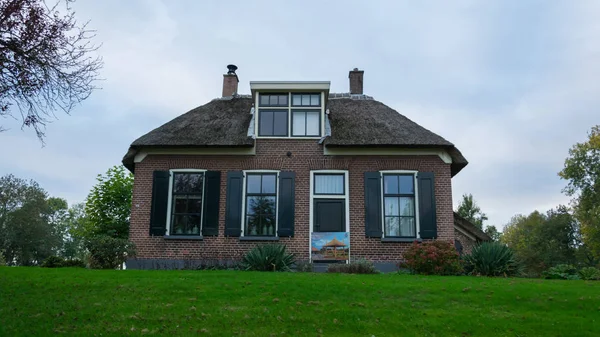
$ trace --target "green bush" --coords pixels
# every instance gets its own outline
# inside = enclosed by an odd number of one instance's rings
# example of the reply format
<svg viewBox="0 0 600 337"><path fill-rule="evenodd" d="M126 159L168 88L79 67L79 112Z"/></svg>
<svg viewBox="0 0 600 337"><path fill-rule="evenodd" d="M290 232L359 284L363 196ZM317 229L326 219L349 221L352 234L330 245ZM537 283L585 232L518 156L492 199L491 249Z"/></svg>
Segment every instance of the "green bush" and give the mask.
<svg viewBox="0 0 600 337"><path fill-rule="evenodd" d="M542 273L543 277L547 279L556 279L575 280L580 279L576 267L572 265L566 264L561 264L554 267L552 267Z"/></svg>
<svg viewBox="0 0 600 337"><path fill-rule="evenodd" d="M372 262L364 259L357 259L359 260L346 264L329 264L327 271L329 273L337 273L360 274L378 274L379 272L374 266Z"/></svg>
<svg viewBox="0 0 600 337"><path fill-rule="evenodd" d="M473 248L471 254L464 256L465 269L470 275L493 276L502 276L506 277L515 275L519 273L521 268L512 249L501 243L497 242L485 242Z"/></svg>
<svg viewBox="0 0 600 337"><path fill-rule="evenodd" d="M240 270L241 268L239 264L237 263L231 263L215 260L205 260L200 263L196 268L196 270Z"/></svg>
<svg viewBox="0 0 600 337"><path fill-rule="evenodd" d="M117 269L124 263L127 258L135 255L135 247L132 243L125 239L112 237L105 235L98 235L86 240L85 245L89 252L88 261L90 268L95 269Z"/></svg>
<svg viewBox="0 0 600 337"><path fill-rule="evenodd" d="M5 252L4 250L0 250L0 266L6 266L7 264L6 259L4 254Z"/></svg>
<svg viewBox="0 0 600 337"><path fill-rule="evenodd" d="M80 267L85 268L85 266L84 262L78 259L67 260L62 257L56 256L50 256L44 260L40 266L44 268L51 268L74 267Z"/></svg>
<svg viewBox="0 0 600 337"><path fill-rule="evenodd" d="M297 262L295 266L295 270L298 272L313 272L313 265L311 262L307 261L299 261L301 262Z"/></svg>
<svg viewBox="0 0 600 337"><path fill-rule="evenodd" d="M440 240L419 243L415 241L403 255L404 262L399 264L399 269L408 268L412 273L430 275L456 275L462 273L463 269L461 264L459 255L453 245L449 242Z"/></svg>
<svg viewBox="0 0 600 337"><path fill-rule="evenodd" d="M592 267L585 267L587 268L583 268L579 271L579 275L581 279L586 280L600 280L600 270L596 268Z"/></svg>
<svg viewBox="0 0 600 337"><path fill-rule="evenodd" d="M244 256L242 260L242 265L245 270L262 271L290 271L291 266L295 260L294 254L288 253L285 245L275 244L268 244L266 245L260 245L255 247Z"/></svg>

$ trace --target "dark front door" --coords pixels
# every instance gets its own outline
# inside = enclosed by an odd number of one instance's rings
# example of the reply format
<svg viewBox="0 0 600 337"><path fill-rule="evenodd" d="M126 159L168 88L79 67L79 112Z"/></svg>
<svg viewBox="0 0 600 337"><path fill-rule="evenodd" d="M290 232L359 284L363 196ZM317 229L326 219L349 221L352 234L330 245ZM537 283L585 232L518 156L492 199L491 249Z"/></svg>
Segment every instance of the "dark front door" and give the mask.
<svg viewBox="0 0 600 337"><path fill-rule="evenodd" d="M313 232L346 232L345 219L345 199L316 199L314 202L314 221Z"/></svg>

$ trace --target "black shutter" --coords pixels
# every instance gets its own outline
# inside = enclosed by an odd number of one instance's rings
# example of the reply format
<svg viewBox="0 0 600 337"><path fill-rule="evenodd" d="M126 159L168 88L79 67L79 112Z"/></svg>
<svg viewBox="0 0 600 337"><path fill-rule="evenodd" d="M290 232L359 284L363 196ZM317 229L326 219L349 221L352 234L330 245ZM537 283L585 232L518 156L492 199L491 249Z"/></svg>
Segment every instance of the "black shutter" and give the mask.
<svg viewBox="0 0 600 337"><path fill-rule="evenodd" d="M220 183L221 171L205 171L204 198L203 220L202 229L202 234L205 236L218 236L219 211L220 189Z"/></svg>
<svg viewBox="0 0 600 337"><path fill-rule="evenodd" d="M169 171L153 171L153 182L151 206L150 229L150 235L161 236L165 235L166 230L169 189L169 181L170 175Z"/></svg>
<svg viewBox="0 0 600 337"><path fill-rule="evenodd" d="M243 193L243 171L229 171L227 175L226 213L225 224L225 236L232 236L239 237L241 233Z"/></svg>
<svg viewBox="0 0 600 337"><path fill-rule="evenodd" d="M279 189L278 212L278 236L283 237L289 237L294 235L295 204L295 172L279 172Z"/></svg>
<svg viewBox="0 0 600 337"><path fill-rule="evenodd" d="M375 237L382 238L382 220L381 215L382 211L381 204L381 176L379 172L365 172L364 178L365 194L365 198L364 202L365 208L365 231L366 237Z"/></svg>
<svg viewBox="0 0 600 337"><path fill-rule="evenodd" d="M420 232L420 237L423 239L435 239L437 235L436 211L434 185L434 174L431 172L420 172L417 174L418 184L418 191L419 195L418 197Z"/></svg>

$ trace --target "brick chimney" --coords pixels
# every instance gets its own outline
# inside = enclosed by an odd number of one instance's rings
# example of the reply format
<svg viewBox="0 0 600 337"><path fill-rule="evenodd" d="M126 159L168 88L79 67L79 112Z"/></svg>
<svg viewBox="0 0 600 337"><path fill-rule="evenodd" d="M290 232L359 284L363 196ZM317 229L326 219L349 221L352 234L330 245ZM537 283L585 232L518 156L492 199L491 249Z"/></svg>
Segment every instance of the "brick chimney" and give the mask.
<svg viewBox="0 0 600 337"><path fill-rule="evenodd" d="M237 66L231 64L227 66L228 72L224 75L223 82L222 97L227 97L232 96L237 93L239 80L235 72L237 70Z"/></svg>
<svg viewBox="0 0 600 337"><path fill-rule="evenodd" d="M363 94L363 79L364 71L362 70L358 70L358 68L355 68L349 72L350 93L353 94Z"/></svg>

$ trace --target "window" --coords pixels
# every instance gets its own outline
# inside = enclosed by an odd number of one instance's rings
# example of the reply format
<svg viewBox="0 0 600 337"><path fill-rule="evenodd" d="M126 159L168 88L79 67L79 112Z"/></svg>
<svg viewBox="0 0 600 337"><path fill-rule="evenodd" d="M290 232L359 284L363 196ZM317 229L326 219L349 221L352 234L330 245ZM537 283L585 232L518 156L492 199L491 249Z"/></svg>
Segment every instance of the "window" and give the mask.
<svg viewBox="0 0 600 337"><path fill-rule="evenodd" d="M257 128L259 137L320 137L322 128L323 108L321 93L259 93L258 98L258 107Z"/></svg>
<svg viewBox="0 0 600 337"><path fill-rule="evenodd" d="M320 174L318 173L314 175L314 195L345 195L344 180L344 174Z"/></svg>
<svg viewBox="0 0 600 337"><path fill-rule="evenodd" d="M310 227L312 232L334 232L336 233L349 231L349 206L348 189L347 185L348 181L347 171L337 170L325 170L321 171L311 171L311 206Z"/></svg>
<svg viewBox="0 0 600 337"><path fill-rule="evenodd" d="M279 93L275 94L260 94L259 97L259 102L260 106L285 107L289 106L288 105L288 101L289 95L288 93Z"/></svg>
<svg viewBox="0 0 600 337"><path fill-rule="evenodd" d="M292 136L320 136L320 110L316 111L314 110L310 111L306 111L292 110Z"/></svg>
<svg viewBox="0 0 600 337"><path fill-rule="evenodd" d="M288 132L288 110L261 110L259 117L259 136L287 136Z"/></svg>
<svg viewBox="0 0 600 337"><path fill-rule="evenodd" d="M383 181L384 231L385 237L399 237L416 238L416 216L415 193L415 178L414 174L383 174Z"/></svg>
<svg viewBox="0 0 600 337"><path fill-rule="evenodd" d="M171 202L169 235L200 235L201 227L203 203L204 181L204 172L173 172L171 184L172 188L170 197Z"/></svg>
<svg viewBox="0 0 600 337"><path fill-rule="evenodd" d="M277 193L277 173L247 173L246 178L245 217L244 236L275 236L277 230L276 225Z"/></svg>

